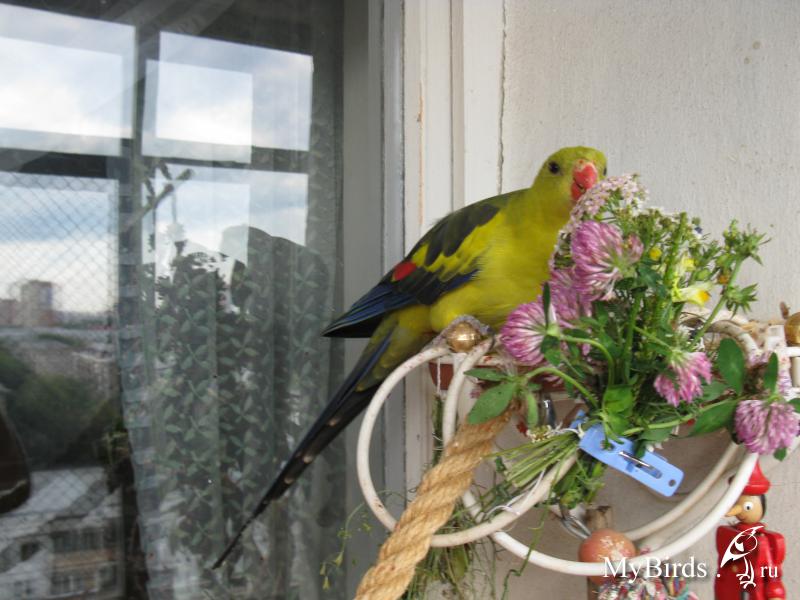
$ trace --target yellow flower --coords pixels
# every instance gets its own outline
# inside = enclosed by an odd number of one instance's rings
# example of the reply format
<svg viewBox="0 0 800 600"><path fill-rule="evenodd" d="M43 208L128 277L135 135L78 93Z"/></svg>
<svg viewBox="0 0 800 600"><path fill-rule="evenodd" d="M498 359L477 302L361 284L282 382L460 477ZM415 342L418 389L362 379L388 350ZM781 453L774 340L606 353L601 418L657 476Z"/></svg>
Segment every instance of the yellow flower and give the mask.
<svg viewBox="0 0 800 600"><path fill-rule="evenodd" d="M692 271L696 268L696 264L694 260L690 257L683 255L676 266L675 273L678 278Z"/></svg>
<svg viewBox="0 0 800 600"><path fill-rule="evenodd" d="M711 282L704 282L681 288L672 289L672 298L673 302L690 302L699 306L703 306L711 298L709 291L711 286Z"/></svg>
<svg viewBox="0 0 800 600"><path fill-rule="evenodd" d="M650 259L654 261L658 261L661 257L663 253L661 249L659 247L653 246L655 247L651 248L648 254Z"/></svg>

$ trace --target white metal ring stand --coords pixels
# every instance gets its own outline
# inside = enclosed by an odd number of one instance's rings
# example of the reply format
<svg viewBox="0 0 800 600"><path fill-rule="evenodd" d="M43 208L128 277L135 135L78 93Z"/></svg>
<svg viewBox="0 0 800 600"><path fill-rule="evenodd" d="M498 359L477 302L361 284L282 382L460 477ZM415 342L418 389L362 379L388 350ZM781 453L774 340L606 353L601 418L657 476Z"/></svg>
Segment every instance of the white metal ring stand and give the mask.
<svg viewBox="0 0 800 600"><path fill-rule="evenodd" d="M577 458L573 455L546 473L531 490L503 511L471 528L447 534L438 534L433 537L432 547L444 547L460 545L490 536L499 544L517 556L539 566L563 573L582 576L605 575L605 563L591 563L561 559L533 550L503 531L522 515L544 499L553 485L568 471ZM393 531L396 522L377 495L370 473L369 460L371 438L379 412L394 387L415 368L451 353L448 348L444 345L429 348L409 359L394 371L378 389L366 412L360 429L357 447L357 464L358 478L368 506L385 527ZM687 549L708 533L720 520L741 494L759 457L752 453L746 453L725 492L699 522L690 524L688 529L672 541L648 553L629 559L628 564L634 569L655 558L663 561ZM661 517L645 525L625 533L631 540L640 540L656 533L671 534L677 529L679 519L709 497L709 493L724 488L726 471L739 447L731 443L719 460L699 485L677 505ZM466 380L465 373L481 360L492 346L492 340L488 339L475 346L457 365L446 395L443 416L443 436L445 446L455 434L458 400ZM715 323L713 329L736 338L749 350L758 348L752 338L732 323ZM463 497L463 504L474 518L481 517L481 509L473 494L468 490ZM764 457L761 467L767 470L777 461ZM797 438L789 451L794 451L798 444Z"/></svg>

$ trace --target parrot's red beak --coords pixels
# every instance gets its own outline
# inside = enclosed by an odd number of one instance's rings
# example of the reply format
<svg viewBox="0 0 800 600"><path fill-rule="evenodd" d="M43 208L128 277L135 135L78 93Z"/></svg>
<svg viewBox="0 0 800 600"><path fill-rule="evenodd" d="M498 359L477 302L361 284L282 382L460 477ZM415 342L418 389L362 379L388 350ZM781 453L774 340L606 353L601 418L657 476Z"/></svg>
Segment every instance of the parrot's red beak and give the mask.
<svg viewBox="0 0 800 600"><path fill-rule="evenodd" d="M573 171L573 182L571 188L571 194L574 201L577 201L587 189L591 188L598 181L598 171L595 165L591 161L580 160Z"/></svg>

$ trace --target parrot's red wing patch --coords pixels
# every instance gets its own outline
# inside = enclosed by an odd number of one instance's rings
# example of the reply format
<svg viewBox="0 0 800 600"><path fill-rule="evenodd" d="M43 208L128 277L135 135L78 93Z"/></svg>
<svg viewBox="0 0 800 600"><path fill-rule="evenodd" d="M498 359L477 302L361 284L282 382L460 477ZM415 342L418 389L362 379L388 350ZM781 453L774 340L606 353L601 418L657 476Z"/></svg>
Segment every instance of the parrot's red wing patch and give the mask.
<svg viewBox="0 0 800 600"><path fill-rule="evenodd" d="M404 261L395 266L392 275L392 281L399 281L405 278L417 269L417 265L410 261Z"/></svg>

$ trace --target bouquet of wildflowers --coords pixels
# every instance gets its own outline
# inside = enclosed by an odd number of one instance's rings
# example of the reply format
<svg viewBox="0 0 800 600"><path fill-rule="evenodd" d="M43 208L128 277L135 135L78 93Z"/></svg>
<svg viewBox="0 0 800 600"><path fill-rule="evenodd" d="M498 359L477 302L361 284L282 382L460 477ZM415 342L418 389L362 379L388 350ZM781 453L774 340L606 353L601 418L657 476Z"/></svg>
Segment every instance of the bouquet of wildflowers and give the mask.
<svg viewBox="0 0 800 600"><path fill-rule="evenodd" d="M583 429L601 423L607 438L633 440L641 451L678 434L680 425L693 423L688 435L698 435L725 428L752 452L782 456L798 433L798 401L789 398L789 377L775 356L746 356L734 340L727 338L711 346L708 329L723 308L734 313L747 309L755 298L755 286L737 285L740 268L749 260L757 261L763 235L731 223L720 243L703 235L698 221L683 214L671 215L646 205L647 193L635 176L610 177L589 190L576 206L566 227L561 231L550 266L550 280L537 300L514 309L499 336L514 365L507 373L475 368L470 374L486 381L468 419L477 424L503 412L514 401L526 407L530 443L503 452L506 481L518 490L577 449L579 438L570 430L544 426L535 391L555 383L585 404ZM599 487L604 466L583 453L554 491L560 503L570 506L590 499Z"/></svg>

